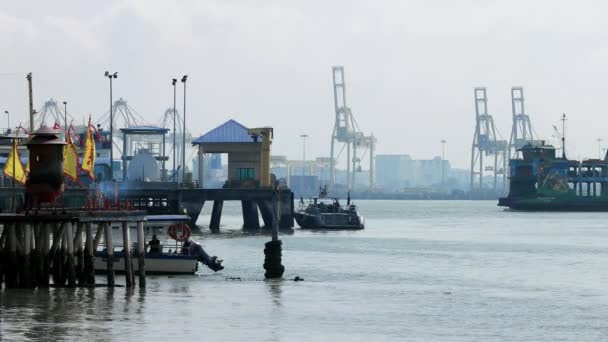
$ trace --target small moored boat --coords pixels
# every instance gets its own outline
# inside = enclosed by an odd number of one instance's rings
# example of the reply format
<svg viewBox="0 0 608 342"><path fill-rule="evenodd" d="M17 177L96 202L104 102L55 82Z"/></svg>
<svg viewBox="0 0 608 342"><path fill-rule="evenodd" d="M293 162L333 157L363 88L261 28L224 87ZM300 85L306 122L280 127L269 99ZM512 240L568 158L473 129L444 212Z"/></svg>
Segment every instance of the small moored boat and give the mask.
<svg viewBox="0 0 608 342"><path fill-rule="evenodd" d="M365 226L363 217L358 214L356 205L351 202L349 194L346 207L341 205L338 198L333 198L331 202L325 199L326 195L326 189L322 189L320 193L319 197L313 197L306 206L303 199L300 200L300 208L295 214L296 221L301 228L306 229L328 229L337 230L364 229Z"/></svg>

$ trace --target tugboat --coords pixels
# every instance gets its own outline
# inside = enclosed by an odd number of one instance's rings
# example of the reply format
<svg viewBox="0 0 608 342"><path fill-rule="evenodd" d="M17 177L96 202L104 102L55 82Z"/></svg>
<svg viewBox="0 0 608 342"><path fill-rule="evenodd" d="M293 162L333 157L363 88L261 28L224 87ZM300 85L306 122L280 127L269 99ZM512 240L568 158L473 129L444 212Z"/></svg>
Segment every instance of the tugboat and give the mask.
<svg viewBox="0 0 608 342"><path fill-rule="evenodd" d="M302 197L300 200L300 208L295 214L295 219L299 226L304 229L350 230L355 230L364 229L364 218L358 214L356 205L351 203L350 192L348 195L346 207L341 206L338 198L333 198L331 202L324 200L327 196L327 190L325 186L320 192L319 197L313 197L306 206Z"/></svg>

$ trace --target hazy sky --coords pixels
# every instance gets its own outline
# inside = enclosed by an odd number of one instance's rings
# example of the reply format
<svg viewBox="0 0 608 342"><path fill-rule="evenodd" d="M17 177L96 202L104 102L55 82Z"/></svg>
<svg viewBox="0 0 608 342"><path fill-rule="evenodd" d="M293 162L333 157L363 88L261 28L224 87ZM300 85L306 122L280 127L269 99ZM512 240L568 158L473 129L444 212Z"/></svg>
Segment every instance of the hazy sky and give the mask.
<svg viewBox="0 0 608 342"><path fill-rule="evenodd" d="M568 116L569 157L598 156L598 136L607 140L608 106L606 84L608 80L608 5L602 1L486 1L427 0L363 1L343 0L271 1L237 0L169 1L4 1L0 7L0 90L2 111L10 110L13 123L26 120L27 100L25 73L34 72L35 108L51 97L69 102L69 111L76 116L98 116L108 110L108 86L103 74L106 69L120 73L115 85L115 97L125 97L131 106L155 124L172 102L171 78L189 74L188 99L189 128L196 136L232 117L251 127L269 125L275 126L274 153L301 158L301 133L308 133L307 156L329 155L329 138L334 123L331 65L345 65L349 103L364 133L373 133L379 138L378 153L407 153L416 158L430 158L441 153L440 139L447 139L447 156L457 167L468 167L474 126L473 87L488 86L489 108L503 137L508 140L511 125L510 86L521 85L525 90L527 110L539 135L549 136L564 111Z"/></svg>

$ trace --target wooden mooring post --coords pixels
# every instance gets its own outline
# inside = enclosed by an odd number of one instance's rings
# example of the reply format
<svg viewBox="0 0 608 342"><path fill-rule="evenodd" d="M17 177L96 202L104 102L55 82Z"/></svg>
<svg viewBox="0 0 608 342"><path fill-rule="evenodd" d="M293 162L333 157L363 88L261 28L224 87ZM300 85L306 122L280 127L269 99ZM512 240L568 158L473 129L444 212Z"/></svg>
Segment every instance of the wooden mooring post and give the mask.
<svg viewBox="0 0 608 342"><path fill-rule="evenodd" d="M146 284L145 257L145 242L144 225L144 221L138 221L137 224L138 251L138 264L139 286L141 288L145 288Z"/></svg>
<svg viewBox="0 0 608 342"><path fill-rule="evenodd" d="M107 264L106 262L107 268L106 270L107 274L107 280L108 286L113 287L115 286L115 278L113 260L114 259L113 252L112 231L112 227L111 222L104 223L105 237L106 250Z"/></svg>
<svg viewBox="0 0 608 342"><path fill-rule="evenodd" d="M123 255L125 271L125 278L127 287L133 287L134 283L134 276L133 271L131 249L130 234L128 222L124 221L122 222L123 244Z"/></svg>

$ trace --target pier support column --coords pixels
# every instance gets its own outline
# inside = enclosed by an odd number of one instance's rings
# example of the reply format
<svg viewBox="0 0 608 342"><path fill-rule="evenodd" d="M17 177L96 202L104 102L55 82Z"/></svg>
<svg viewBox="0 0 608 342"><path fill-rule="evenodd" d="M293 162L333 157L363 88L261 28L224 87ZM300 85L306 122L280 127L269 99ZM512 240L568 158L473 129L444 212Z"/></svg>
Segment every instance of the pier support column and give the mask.
<svg viewBox="0 0 608 342"><path fill-rule="evenodd" d="M66 264L67 272L68 287L76 287L76 273L74 261L74 245L73 222L67 222L66 225L65 238L66 248L67 254L66 252L67 262Z"/></svg>
<svg viewBox="0 0 608 342"><path fill-rule="evenodd" d="M261 201L257 201L257 204L263 220L264 224L264 228L268 229L272 229L273 225L272 201L259 200Z"/></svg>
<svg viewBox="0 0 608 342"><path fill-rule="evenodd" d="M8 228L9 230L7 238L8 238L8 266L5 272L5 283L7 288L14 288L18 286L18 282L17 275L18 277L17 266L17 245L16 224L10 224Z"/></svg>
<svg viewBox="0 0 608 342"><path fill-rule="evenodd" d="M4 224L2 233L0 236L0 288L1 288L4 278L4 271L6 267L7 261L6 244L8 231L7 226L8 225Z"/></svg>
<svg viewBox="0 0 608 342"><path fill-rule="evenodd" d="M128 288L133 287L134 278L132 264L131 246L130 237L130 233L129 229L128 222L122 222L123 244L123 248L125 271L125 275L126 285Z"/></svg>
<svg viewBox="0 0 608 342"><path fill-rule="evenodd" d="M65 221L59 226L55 224L53 231L53 242L49 252L47 262L49 266L52 261L52 276L54 285L59 286L63 286L63 274L64 264L63 266L62 242L66 225Z"/></svg>
<svg viewBox="0 0 608 342"><path fill-rule="evenodd" d="M44 223L41 229L42 240L40 258L41 272L38 283L38 287L49 287L49 278L50 264L49 255L51 244L50 237L52 233L52 227L50 223Z"/></svg>
<svg viewBox="0 0 608 342"><path fill-rule="evenodd" d="M78 281L79 285L84 285L86 282L84 271L84 250L82 238L84 223L78 221L74 241L75 254L77 259L76 270L76 274Z"/></svg>
<svg viewBox="0 0 608 342"><path fill-rule="evenodd" d="M209 227L212 232L219 232L221 218L223 206L223 201L221 200L215 200L213 205L210 223Z"/></svg>
<svg viewBox="0 0 608 342"><path fill-rule="evenodd" d="M24 249L23 251L22 280L22 284L20 284L20 287L25 288L32 288L33 284L31 274L31 253L32 247L31 243L32 233L31 228L31 224L27 223L21 225L21 229L23 229L23 245Z"/></svg>
<svg viewBox="0 0 608 342"><path fill-rule="evenodd" d="M250 200L241 200L242 207L243 221L243 228L246 229L256 230L260 228L259 221L258 212L256 203Z"/></svg>
<svg viewBox="0 0 608 342"><path fill-rule="evenodd" d="M290 192L280 192L279 194L280 208L279 213L280 211L279 228L282 229L292 229L294 226L294 196L293 192L289 191Z"/></svg>
<svg viewBox="0 0 608 342"><path fill-rule="evenodd" d="M199 184L198 188L204 188L204 153L202 145L199 145L198 150L198 184Z"/></svg>
<svg viewBox="0 0 608 342"><path fill-rule="evenodd" d="M138 251L138 265L139 287L144 289L146 285L145 264L145 246L144 221L138 221L137 224Z"/></svg>
<svg viewBox="0 0 608 342"><path fill-rule="evenodd" d="M114 258L113 254L112 231L112 226L111 222L107 222L109 223L104 223L105 239L106 246L107 268L107 281L109 287L115 287L115 280L113 260Z"/></svg>
<svg viewBox="0 0 608 342"><path fill-rule="evenodd" d="M85 229L86 233L84 254L85 256L83 265L84 283L88 285L95 285L95 276L94 261L95 249L93 246L92 222L87 222Z"/></svg>

